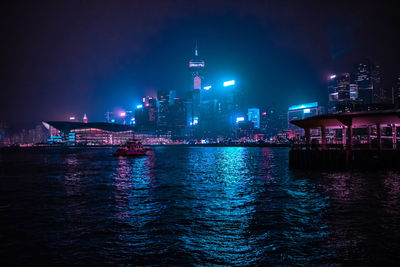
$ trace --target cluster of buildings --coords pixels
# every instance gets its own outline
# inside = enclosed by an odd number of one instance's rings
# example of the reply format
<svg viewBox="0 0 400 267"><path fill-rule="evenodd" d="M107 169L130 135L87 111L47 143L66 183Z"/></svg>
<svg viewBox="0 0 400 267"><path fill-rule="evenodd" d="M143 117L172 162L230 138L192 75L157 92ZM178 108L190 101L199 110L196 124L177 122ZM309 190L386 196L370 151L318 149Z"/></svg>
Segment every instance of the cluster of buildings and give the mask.
<svg viewBox="0 0 400 267"><path fill-rule="evenodd" d="M390 89L384 87L383 82L383 74L380 66L373 63L369 60L363 60L354 66L353 72L347 73L337 74L329 76L328 87L328 92L329 96L328 101L328 113L335 113L361 111L382 110L392 109L399 106L400 92L400 88L398 84Z"/></svg>
<svg viewBox="0 0 400 267"><path fill-rule="evenodd" d="M0 147L4 146L17 145L15 144L21 145L25 145L29 146L35 144L42 144L47 143L50 134L45 127L41 124L39 124L34 127L26 129L17 130L13 129L4 121L0 121Z"/></svg>
<svg viewBox="0 0 400 267"><path fill-rule="evenodd" d="M134 127L136 135L145 136L153 136L153 139L163 137L172 141L203 143L212 142L248 140L256 141L261 140L276 140L277 134L285 130L287 122L285 113L275 108L262 108L249 106L246 100L245 90L241 84L234 80L230 80L220 83L206 82L205 75L205 61L199 57L196 46L194 57L188 63L191 81L189 88L183 97L177 97L176 90L161 90L157 92L157 96L147 96L132 110L122 110L118 112L106 112L105 121L109 123L118 123Z"/></svg>
<svg viewBox="0 0 400 267"><path fill-rule="evenodd" d="M71 116L68 121L60 122L46 121L32 129L14 134L7 134L6 127L0 125L0 145L35 143L61 143L71 145L118 145L135 136L142 139L145 144L192 143L249 142L262 142L287 143L297 139L304 134L300 128L289 122L327 113L333 114L345 112L392 109L400 106L400 76L397 85L390 90L383 88L381 68L369 61L365 60L355 65L354 70L350 73L331 75L328 80L328 104L326 108L317 102L312 102L290 106L287 110L282 110L277 107L258 107L250 106L246 101L245 88L235 80L228 80L217 84L205 79L205 61L199 57L196 45L194 56L188 63L190 75L190 86L183 97L178 97L175 90L161 90L157 92L157 96L146 96L133 109L121 110L117 112L106 112L104 122L89 122L86 113L81 120Z"/></svg>

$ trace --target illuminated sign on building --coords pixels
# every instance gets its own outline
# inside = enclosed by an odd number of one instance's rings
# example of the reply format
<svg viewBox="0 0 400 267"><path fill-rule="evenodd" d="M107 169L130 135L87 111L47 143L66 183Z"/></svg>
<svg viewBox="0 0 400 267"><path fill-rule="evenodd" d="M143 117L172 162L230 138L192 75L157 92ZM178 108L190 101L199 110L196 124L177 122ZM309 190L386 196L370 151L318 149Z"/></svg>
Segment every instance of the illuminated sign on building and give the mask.
<svg viewBox="0 0 400 267"><path fill-rule="evenodd" d="M120 116L123 117L127 116L126 115L126 112L120 112Z"/></svg>
<svg viewBox="0 0 400 267"><path fill-rule="evenodd" d="M211 86L205 86L204 88L205 90L209 90L213 87Z"/></svg>
<svg viewBox="0 0 400 267"><path fill-rule="evenodd" d="M230 80L232 81L227 81L223 83L224 87L234 85L235 84L235 80Z"/></svg>
<svg viewBox="0 0 400 267"><path fill-rule="evenodd" d="M294 110L305 109L314 108L318 107L318 102L311 102L313 103L309 103L298 105L294 105L289 107L289 111Z"/></svg>
<svg viewBox="0 0 400 267"><path fill-rule="evenodd" d="M142 105L137 105L136 108L138 109L140 109L144 106Z"/></svg>
<svg viewBox="0 0 400 267"><path fill-rule="evenodd" d="M236 119L236 123L238 123L243 121L246 119L243 117L237 117Z"/></svg>
<svg viewBox="0 0 400 267"><path fill-rule="evenodd" d="M189 63L189 67L205 67L205 65L204 61L190 61Z"/></svg>

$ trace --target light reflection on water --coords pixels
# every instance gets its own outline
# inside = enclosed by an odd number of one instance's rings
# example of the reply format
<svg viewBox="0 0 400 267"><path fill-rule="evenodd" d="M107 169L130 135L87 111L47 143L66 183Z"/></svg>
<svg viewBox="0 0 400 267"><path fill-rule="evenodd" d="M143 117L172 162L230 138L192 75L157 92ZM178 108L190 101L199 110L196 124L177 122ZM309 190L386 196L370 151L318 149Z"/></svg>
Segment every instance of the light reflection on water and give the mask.
<svg viewBox="0 0 400 267"><path fill-rule="evenodd" d="M150 156L141 158L113 158L111 149L33 150L29 152L13 151L0 154L2 173L0 184L1 213L7 214L7 219L1 222L2 238L7 241L0 245L3 260L7 259L16 264L36 263L103 264L190 265L239 265L326 264L395 262L397 258L400 218L399 206L400 174L392 172L371 174L352 172L345 173L295 172L288 170L288 150L283 148L195 147L155 147Z"/></svg>

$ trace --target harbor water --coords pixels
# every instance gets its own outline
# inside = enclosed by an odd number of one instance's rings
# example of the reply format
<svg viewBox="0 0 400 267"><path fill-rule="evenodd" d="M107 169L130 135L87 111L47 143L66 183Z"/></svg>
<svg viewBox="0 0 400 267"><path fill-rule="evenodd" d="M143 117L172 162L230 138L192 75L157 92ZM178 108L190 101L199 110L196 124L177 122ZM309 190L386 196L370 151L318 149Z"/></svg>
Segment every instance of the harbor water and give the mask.
<svg viewBox="0 0 400 267"><path fill-rule="evenodd" d="M149 156L140 158L119 158L111 156L116 148L46 148L0 149L0 265L107 265L111 264L164 266L169 265L229 265L233 266L266 265L353 264L359 265L396 264L400 259L400 172L351 172L294 171L288 168L289 148L249 147L195 147L161 146L153 149Z"/></svg>

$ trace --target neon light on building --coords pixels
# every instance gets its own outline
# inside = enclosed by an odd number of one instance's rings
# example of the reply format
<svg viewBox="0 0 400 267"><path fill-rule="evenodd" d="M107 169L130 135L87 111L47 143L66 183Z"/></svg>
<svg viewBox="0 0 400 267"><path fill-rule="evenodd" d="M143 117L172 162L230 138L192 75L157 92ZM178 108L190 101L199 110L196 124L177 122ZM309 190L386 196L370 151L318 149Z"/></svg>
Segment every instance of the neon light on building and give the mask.
<svg viewBox="0 0 400 267"><path fill-rule="evenodd" d="M235 80L229 80L231 81L227 81L223 83L224 87L229 86L231 86L235 84Z"/></svg>
<svg viewBox="0 0 400 267"><path fill-rule="evenodd" d="M289 107L289 111L293 110L306 109L310 108L314 108L318 107L318 102L314 102L310 103L302 104L298 105L294 105Z"/></svg>
<svg viewBox="0 0 400 267"><path fill-rule="evenodd" d="M243 121L246 119L243 117L237 117L236 119L236 123L238 123Z"/></svg>
<svg viewBox="0 0 400 267"><path fill-rule="evenodd" d="M204 61L190 61L189 63L189 67L205 67L205 65Z"/></svg>

